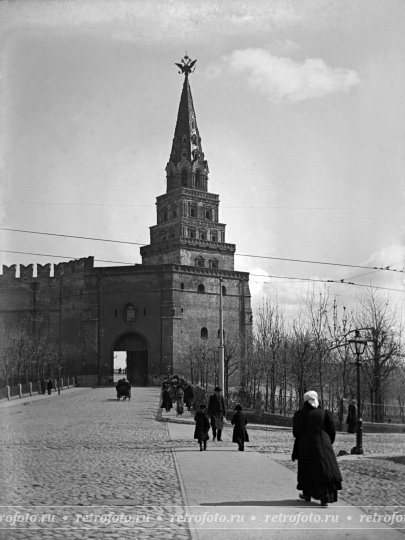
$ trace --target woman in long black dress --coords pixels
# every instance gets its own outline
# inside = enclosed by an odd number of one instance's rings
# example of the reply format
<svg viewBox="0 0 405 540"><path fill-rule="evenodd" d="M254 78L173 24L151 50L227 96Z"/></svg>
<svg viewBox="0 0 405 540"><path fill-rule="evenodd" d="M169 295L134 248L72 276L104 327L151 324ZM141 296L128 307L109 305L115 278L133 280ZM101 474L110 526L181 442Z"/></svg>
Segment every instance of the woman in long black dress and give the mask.
<svg viewBox="0 0 405 540"><path fill-rule="evenodd" d="M246 416L242 413L242 409L241 405L236 405L234 409L235 412L231 420L231 424L234 426L233 433L232 442L237 443L239 451L244 451L244 443L249 441L248 433L246 428L247 420Z"/></svg>
<svg viewBox="0 0 405 540"><path fill-rule="evenodd" d="M205 404L201 404L200 409L196 414L194 419L196 423L194 434L194 439L197 439L200 447L200 451L207 449L207 440L209 440L208 432L210 428L210 422Z"/></svg>
<svg viewBox="0 0 405 540"><path fill-rule="evenodd" d="M161 398L162 403L161 404L161 408L166 410L166 412L170 412L170 411L172 407L172 401L168 384L163 387Z"/></svg>
<svg viewBox="0 0 405 540"><path fill-rule="evenodd" d="M335 439L335 428L333 418L330 412L319 407L318 396L315 391L310 391L304 394L304 407L295 413L293 419L293 434L296 439L294 446L293 459L298 458L298 482L297 489L302 490L301 498L309 502L312 498L320 500L321 505L326 506L330 503L336 502L338 498L337 492L342 489L342 478L332 445Z"/></svg>

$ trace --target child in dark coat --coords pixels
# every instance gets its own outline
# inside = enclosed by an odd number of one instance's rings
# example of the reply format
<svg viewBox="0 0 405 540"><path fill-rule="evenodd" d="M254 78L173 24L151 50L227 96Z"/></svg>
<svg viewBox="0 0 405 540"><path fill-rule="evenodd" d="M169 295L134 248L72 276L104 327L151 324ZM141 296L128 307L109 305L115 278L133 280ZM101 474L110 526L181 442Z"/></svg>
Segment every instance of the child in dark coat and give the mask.
<svg viewBox="0 0 405 540"><path fill-rule="evenodd" d="M206 445L209 438L208 432L210 428L210 423L205 404L201 404L200 409L196 414L194 419L196 423L194 434L194 439L197 439L200 446L200 451L206 450Z"/></svg>
<svg viewBox="0 0 405 540"><path fill-rule="evenodd" d="M238 451L244 451L244 443L249 441L248 434L246 428L247 420L246 416L242 412L242 408L240 405L236 405L234 414L231 420L231 424L234 425L232 442L238 443Z"/></svg>

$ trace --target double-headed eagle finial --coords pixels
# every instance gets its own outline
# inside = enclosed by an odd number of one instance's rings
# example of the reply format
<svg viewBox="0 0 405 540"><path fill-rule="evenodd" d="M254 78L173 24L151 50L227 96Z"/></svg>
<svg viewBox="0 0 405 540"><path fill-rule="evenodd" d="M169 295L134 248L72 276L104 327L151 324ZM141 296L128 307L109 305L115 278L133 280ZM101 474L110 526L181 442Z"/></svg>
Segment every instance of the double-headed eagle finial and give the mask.
<svg viewBox="0 0 405 540"><path fill-rule="evenodd" d="M188 74L194 72L195 68L195 63L196 65L197 60L191 60L187 54L186 52L185 57L181 59L181 63L176 63L174 64L180 68L179 74L184 74L187 78Z"/></svg>

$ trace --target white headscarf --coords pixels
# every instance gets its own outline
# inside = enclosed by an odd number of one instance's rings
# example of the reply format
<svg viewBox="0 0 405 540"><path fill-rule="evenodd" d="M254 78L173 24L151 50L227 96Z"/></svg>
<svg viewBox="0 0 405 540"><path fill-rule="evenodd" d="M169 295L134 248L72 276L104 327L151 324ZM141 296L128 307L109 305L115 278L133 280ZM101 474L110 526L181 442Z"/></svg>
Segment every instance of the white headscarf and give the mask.
<svg viewBox="0 0 405 540"><path fill-rule="evenodd" d="M313 391L309 391L304 394L304 401L307 401L312 407L317 408L318 408L319 404L318 396L317 392Z"/></svg>

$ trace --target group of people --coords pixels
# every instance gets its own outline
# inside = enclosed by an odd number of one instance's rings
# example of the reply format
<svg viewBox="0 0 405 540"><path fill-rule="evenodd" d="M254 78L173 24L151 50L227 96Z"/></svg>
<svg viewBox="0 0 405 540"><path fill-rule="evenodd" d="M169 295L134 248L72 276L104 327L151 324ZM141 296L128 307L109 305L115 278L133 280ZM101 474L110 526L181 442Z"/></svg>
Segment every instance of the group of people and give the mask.
<svg viewBox="0 0 405 540"><path fill-rule="evenodd" d="M40 381L41 391L43 395L47 390L48 395L51 395L53 384L51 379L48 379L46 382L44 378Z"/></svg>
<svg viewBox="0 0 405 540"><path fill-rule="evenodd" d="M298 497L307 502L312 499L319 500L321 505L325 506L338 501L338 493L342 488L342 477L333 448L336 432L334 421L332 414L320 406L317 392L309 391L304 394L304 406L293 415L293 430L294 442L292 456L293 461L298 460L297 489L301 491ZM222 441L222 434L226 411L224 398L221 394L222 389L217 385L209 398L208 405L201 403L194 417L195 422L194 437L198 442L200 451L207 450L207 442L210 438L209 433L211 428L213 440ZM174 398L176 402L177 414L183 414L183 399L189 409L190 401L186 394L188 385L184 385L179 380L163 382L161 407L170 412ZM246 427L247 419L240 404L235 406L231 422L233 426L232 442L237 443L239 451L244 451L244 444L250 440ZM354 433L358 419L354 400L350 403L347 421L349 433Z"/></svg>
<svg viewBox="0 0 405 540"><path fill-rule="evenodd" d="M170 379L164 380L162 385L161 408L168 412L172 409L174 402L176 405L176 409L177 415L182 415L184 412L184 405L190 411L194 394L192 387L182 377L174 376Z"/></svg>
<svg viewBox="0 0 405 540"><path fill-rule="evenodd" d="M307 502L312 499L319 500L321 505L325 506L338 501L338 491L342 489L342 477L333 448L336 432L332 414L320 406L317 392L309 391L304 394L304 406L293 415L293 434L295 438L292 456L293 461L298 460L297 489L302 491L298 497ZM194 438L198 441L201 451L206 450L210 426L212 430L213 439L222 440L222 431L225 414L225 404L220 387L215 387L214 394L209 398L208 409L205 404L200 404L200 409L195 416L195 425ZM237 443L239 451L243 451L245 442L250 440L246 428L247 420L240 405L236 405L231 422L233 429L232 442Z"/></svg>
<svg viewBox="0 0 405 540"><path fill-rule="evenodd" d="M200 405L200 409L196 414L194 419L196 423L194 434L194 439L197 439L200 447L200 451L207 449L207 442L209 439L209 430L212 429L213 440L222 441L222 432L226 411L224 398L221 394L221 387L214 387L214 393L209 397L208 408L204 403ZM232 441L238 444L238 450L244 451L244 443L249 441L248 433L246 429L247 420L246 416L242 413L242 406L236 405L234 414L230 422L234 427Z"/></svg>

